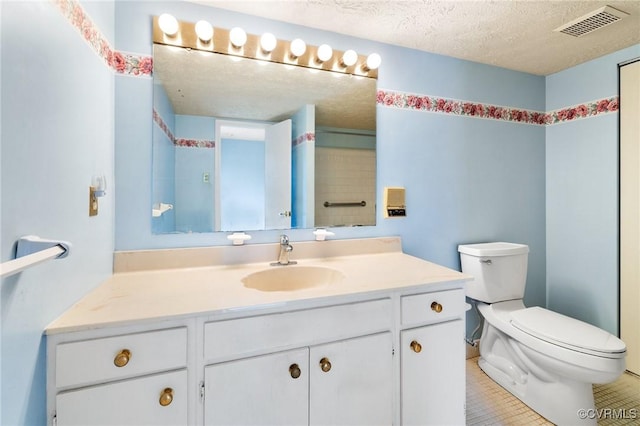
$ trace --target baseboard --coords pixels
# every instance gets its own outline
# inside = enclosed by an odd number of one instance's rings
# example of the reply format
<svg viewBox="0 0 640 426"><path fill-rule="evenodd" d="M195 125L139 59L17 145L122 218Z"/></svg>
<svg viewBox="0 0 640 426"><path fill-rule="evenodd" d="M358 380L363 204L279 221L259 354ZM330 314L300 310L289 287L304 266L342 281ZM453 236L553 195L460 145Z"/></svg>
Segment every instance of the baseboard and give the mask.
<svg viewBox="0 0 640 426"><path fill-rule="evenodd" d="M473 345L470 344L465 341L466 357L466 359L477 357L481 354L479 354L479 349L480 339L477 339L473 341Z"/></svg>

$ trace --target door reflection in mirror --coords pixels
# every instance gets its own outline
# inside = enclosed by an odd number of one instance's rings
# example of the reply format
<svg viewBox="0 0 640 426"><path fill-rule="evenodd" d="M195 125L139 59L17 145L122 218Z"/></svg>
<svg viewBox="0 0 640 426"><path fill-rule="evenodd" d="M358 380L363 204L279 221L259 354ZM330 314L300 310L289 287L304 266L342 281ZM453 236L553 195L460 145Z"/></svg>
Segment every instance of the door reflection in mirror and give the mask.
<svg viewBox="0 0 640 426"><path fill-rule="evenodd" d="M264 229L265 223L265 176L264 172L265 146L264 135L261 140L251 140L227 138L222 138L219 146L220 170L218 181L220 191L219 204L215 210L220 212L220 225L216 230L230 231L239 229L246 230L257 230Z"/></svg>
<svg viewBox="0 0 640 426"><path fill-rule="evenodd" d="M237 122L216 120L216 144L219 148L215 169L216 173L216 204L214 210L220 214L216 216L215 231L276 229L289 229L291 225L291 120L286 120L276 124L248 122Z"/></svg>

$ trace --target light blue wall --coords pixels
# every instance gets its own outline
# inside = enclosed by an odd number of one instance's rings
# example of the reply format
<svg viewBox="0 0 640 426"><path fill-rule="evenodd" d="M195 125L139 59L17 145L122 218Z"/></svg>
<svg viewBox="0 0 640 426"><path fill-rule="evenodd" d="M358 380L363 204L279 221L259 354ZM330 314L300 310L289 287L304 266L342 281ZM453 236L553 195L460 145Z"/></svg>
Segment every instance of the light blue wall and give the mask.
<svg viewBox="0 0 640 426"><path fill-rule="evenodd" d="M640 57L640 44L630 47L551 75L546 77L546 110L549 111L590 101L618 95L619 90L618 83L618 64L631 59ZM555 128L551 125L550 129Z"/></svg>
<svg viewBox="0 0 640 426"><path fill-rule="evenodd" d="M190 115L179 115L176 116L176 138L203 140L213 141L215 138L215 118L211 117L196 116Z"/></svg>
<svg viewBox="0 0 640 426"><path fill-rule="evenodd" d="M618 114L614 113L550 126L546 127L546 168L547 298L549 308L591 323L613 333L618 334L618 299L619 295L618 258ZM640 44L631 47L547 77L546 89L547 111L618 95L618 63L640 56Z"/></svg>
<svg viewBox="0 0 640 426"><path fill-rule="evenodd" d="M185 147L175 146L175 200L176 230L182 232L211 232L214 228L214 165L216 149L209 148ZM176 137L181 138L213 141L215 137L215 118L207 117L176 115ZM207 172L209 176L209 182L204 182L203 176Z"/></svg>
<svg viewBox="0 0 640 426"><path fill-rule="evenodd" d="M214 228L214 182L215 178L214 167L216 149L175 146L176 174L175 179L176 193L175 204L176 226L175 230L179 232L211 232ZM204 182L203 173L208 173L210 182Z"/></svg>
<svg viewBox="0 0 640 426"><path fill-rule="evenodd" d="M152 133L153 137L152 148L153 167L152 190L152 204L157 205L161 203L174 205L176 201L175 192L176 166L176 155L174 142L154 120ZM176 132L176 118L170 100L161 84L153 84L154 95L153 100L154 108L171 133L175 136ZM151 221L153 233L159 233L174 232L176 228L176 210L167 210L158 217L153 217Z"/></svg>
<svg viewBox="0 0 640 426"><path fill-rule="evenodd" d="M408 113L391 109L382 109L378 126L378 179L383 186L400 186L406 188L407 217L403 219L389 219L384 223L397 227L397 231L403 238L403 247L408 252L454 268L459 266L457 244L493 241L507 241L528 244L530 248L526 302L531 305L545 305L544 166L544 128L469 118L459 118L434 114ZM405 129L399 135L398 129Z"/></svg>
<svg viewBox="0 0 640 426"><path fill-rule="evenodd" d="M313 215L315 196L314 180L315 172L314 141L305 141L294 146L292 150L291 162L292 180L292 211L291 224L292 228L313 228L315 221ZM315 124L315 105L305 105L291 117L292 123L292 135L294 139L308 133L315 133L316 129Z"/></svg>
<svg viewBox="0 0 640 426"><path fill-rule="evenodd" d="M23 235L34 234L42 237L68 240L74 245L68 258L47 262L2 280L0 309L2 330L2 415L0 423L4 425L46 425L45 381L45 341L42 335L43 329L72 304L111 274L114 244L113 143L114 133L113 110L113 73L55 7L53 2L1 2L2 75L1 190L2 207L1 262L13 258L14 242ZM103 34L113 40L114 7L111 1L87 3L87 9ZM106 174L109 186L106 197L99 199L99 216L88 217L88 193L92 174Z"/></svg>
<svg viewBox="0 0 640 426"><path fill-rule="evenodd" d="M0 422L2 419L3 414L2 405L2 369L1 365L2 353L2 319L2 304L0 301ZM3 223L2 218L3 207L2 196L2 173L1 175L2 167L2 145L0 142L0 231ZM0 51L0 93L2 93L2 56ZM2 129L2 101L0 98L0 141L1 143ZM2 4L0 4L0 47L2 42L2 33L1 29L2 17ZM0 241L0 262L5 260L4 254L1 238ZM3 283L0 279L0 285ZM1 290L0 292L0 298L1 296Z"/></svg>

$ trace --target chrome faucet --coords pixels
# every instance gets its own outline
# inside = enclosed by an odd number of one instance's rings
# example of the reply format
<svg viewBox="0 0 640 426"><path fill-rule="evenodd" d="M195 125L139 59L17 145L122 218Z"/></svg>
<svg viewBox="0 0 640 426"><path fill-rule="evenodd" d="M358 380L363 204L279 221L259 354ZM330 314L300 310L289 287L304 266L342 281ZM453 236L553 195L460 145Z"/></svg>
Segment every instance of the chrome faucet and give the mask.
<svg viewBox="0 0 640 426"><path fill-rule="evenodd" d="M280 250L277 262L271 263L272 266L281 266L292 265L298 262L289 260L290 253L293 249L293 247L290 243L287 235L284 234L280 236Z"/></svg>

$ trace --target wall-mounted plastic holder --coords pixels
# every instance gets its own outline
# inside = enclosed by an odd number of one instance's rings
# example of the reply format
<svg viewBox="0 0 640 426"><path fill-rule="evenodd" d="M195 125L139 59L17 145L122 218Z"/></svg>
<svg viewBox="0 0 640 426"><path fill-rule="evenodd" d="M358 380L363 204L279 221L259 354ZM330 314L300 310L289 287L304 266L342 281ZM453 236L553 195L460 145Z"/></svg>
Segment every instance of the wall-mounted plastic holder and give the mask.
<svg viewBox="0 0 640 426"><path fill-rule="evenodd" d="M174 208L172 204L161 203L157 203L159 204L155 204L152 208L152 217L159 217L164 213Z"/></svg>
<svg viewBox="0 0 640 426"><path fill-rule="evenodd" d="M95 197L102 197L106 195L106 191L107 187L106 177L103 175L94 175L92 178L92 183L91 185L94 189L94 193Z"/></svg>
<svg viewBox="0 0 640 426"><path fill-rule="evenodd" d="M323 241L327 238L326 237L335 235L336 234L332 232L325 229L319 228L320 229L316 229L313 233L315 236L315 240L318 241Z"/></svg>
<svg viewBox="0 0 640 426"><path fill-rule="evenodd" d="M253 237L243 232L236 232L232 234L227 236L227 239L231 240L233 243L233 245L243 245L245 241L249 240Z"/></svg>

